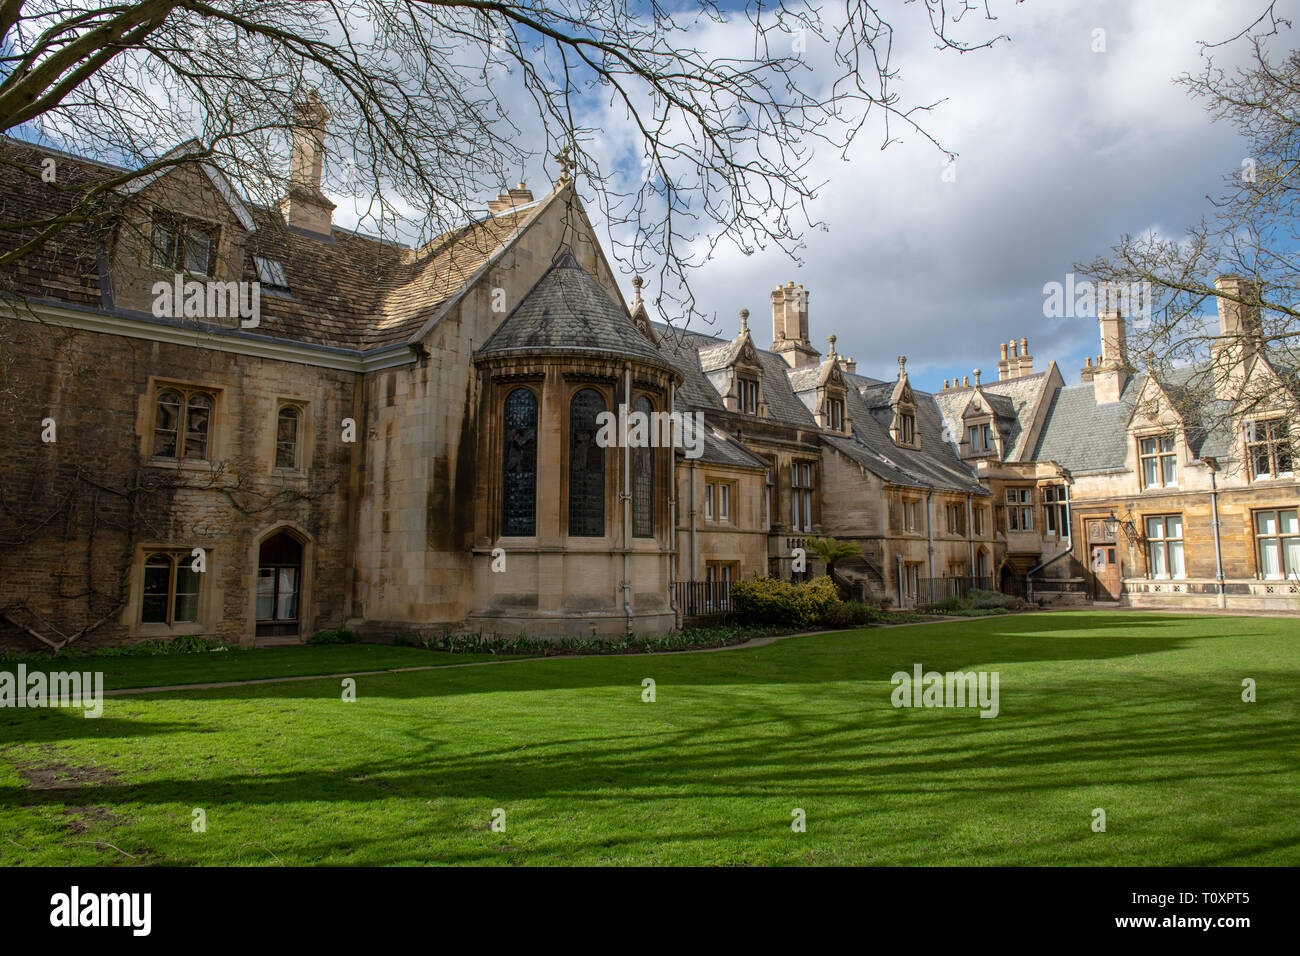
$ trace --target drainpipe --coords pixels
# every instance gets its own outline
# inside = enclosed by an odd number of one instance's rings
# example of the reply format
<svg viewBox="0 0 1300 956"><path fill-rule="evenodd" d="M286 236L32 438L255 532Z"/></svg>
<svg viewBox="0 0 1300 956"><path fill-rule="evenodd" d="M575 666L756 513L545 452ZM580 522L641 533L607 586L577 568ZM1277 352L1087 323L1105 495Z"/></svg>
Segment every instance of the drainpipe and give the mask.
<svg viewBox="0 0 1300 956"><path fill-rule="evenodd" d="M1212 526L1214 537L1216 564L1216 575L1218 595L1217 603L1219 608L1226 608L1225 579L1221 552L1220 531L1220 523L1217 502L1217 459L1212 458L1203 459L1210 469L1211 483Z"/></svg>
<svg viewBox="0 0 1300 956"><path fill-rule="evenodd" d="M625 434L620 436L623 445L624 455L622 503L623 507L623 579L621 583L625 618L625 629L627 634L631 634L633 629L633 620L630 599L630 524L631 520L630 461L630 445ZM631 410L631 364L626 362L624 370L624 421Z"/></svg>
<svg viewBox="0 0 1300 956"><path fill-rule="evenodd" d="M904 605L903 570L903 566L902 555L896 556L897 566L897 576L899 600L897 605L901 611Z"/></svg>
<svg viewBox="0 0 1300 956"><path fill-rule="evenodd" d="M676 521L676 459L675 450L670 441L668 454L670 463L669 476L669 497L668 501L669 511L669 546L670 556L669 603L676 619L677 604L675 598L675 587L677 576L678 547ZM670 412L674 409L675 391L674 383L670 381L668 388L668 408Z"/></svg>
<svg viewBox="0 0 1300 956"><path fill-rule="evenodd" d="M698 564L697 545L697 513L696 490L696 461L691 458L690 465L690 570L690 580L695 581L694 575L697 571Z"/></svg>
<svg viewBox="0 0 1300 956"><path fill-rule="evenodd" d="M975 545L973 533L973 512L972 495L968 492L967 499L967 528L969 547L969 568L970 576L973 582L975 575Z"/></svg>
<svg viewBox="0 0 1300 956"><path fill-rule="evenodd" d="M927 528L928 550L929 590L930 605L934 605L934 566L933 562L934 548L933 541L932 502L933 488L927 490Z"/></svg>

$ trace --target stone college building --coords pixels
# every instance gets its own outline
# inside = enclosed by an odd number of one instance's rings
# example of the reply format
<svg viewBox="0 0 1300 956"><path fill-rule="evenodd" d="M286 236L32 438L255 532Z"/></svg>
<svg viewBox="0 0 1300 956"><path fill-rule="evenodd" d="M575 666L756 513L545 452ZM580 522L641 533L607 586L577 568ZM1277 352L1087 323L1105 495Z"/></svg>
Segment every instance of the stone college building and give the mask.
<svg viewBox="0 0 1300 956"><path fill-rule="evenodd" d="M321 191L323 112L306 108L295 121L290 193L277 209L248 204L219 168L194 162L114 188L114 216L73 224L8 271L0 322L0 647L33 649L74 636L82 647L195 634L246 644L303 640L319 630L344 627L372 636L462 628L536 636L660 634L701 609L691 582L728 582L758 574L794 575L792 555L808 536L831 536L860 545L861 555L835 565L842 585L863 597L911 608L981 585L1052 602L1300 609L1300 492L1293 466L1295 370L1255 344L1250 308L1220 299L1220 352L1234 370L1201 417L1178 401L1185 382L1135 373L1119 312L1100 315L1100 356L1069 386L1054 361L1036 368L1027 340L988 344L997 373L962 372L933 395L912 387L903 356L888 381L865 376L836 346L834 315L813 336L809 291L790 282L769 290L770 323L742 309L727 335L688 333L649 320L638 278L625 286L612 271L567 174L540 198L521 185L492 200L488 215L414 249L332 226L332 205ZM72 186L122 176L123 170L8 140L0 180L0 218L27 223L68 212ZM618 412L703 421L688 443L599 441L601 423ZM1239 393L1263 381L1281 385L1275 405L1232 416ZM53 155L59 183L26 173Z"/></svg>

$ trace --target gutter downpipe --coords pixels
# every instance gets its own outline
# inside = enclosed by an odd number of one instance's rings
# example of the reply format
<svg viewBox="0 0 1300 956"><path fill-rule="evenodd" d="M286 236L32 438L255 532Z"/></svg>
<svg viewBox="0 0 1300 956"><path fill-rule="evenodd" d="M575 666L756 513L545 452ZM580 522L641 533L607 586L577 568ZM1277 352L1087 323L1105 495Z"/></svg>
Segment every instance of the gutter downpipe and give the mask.
<svg viewBox="0 0 1300 956"><path fill-rule="evenodd" d="M624 455L622 504L623 508L623 579L621 584L625 617L625 632L630 635L633 629L632 611L630 601L630 531L631 509L630 472L630 444L625 433L619 436L623 445ZM631 370L630 363L625 363L624 372L624 400L623 418L625 422L631 411Z"/></svg>
<svg viewBox="0 0 1300 956"><path fill-rule="evenodd" d="M899 599L898 606L901 612L905 595L904 596L903 581L903 563L901 554L896 556L897 566L897 579L899 595Z"/></svg>
<svg viewBox="0 0 1300 956"><path fill-rule="evenodd" d="M930 605L934 605L934 565L933 561L934 549L933 536L932 503L933 487L927 489L927 532Z"/></svg>
<svg viewBox="0 0 1300 956"><path fill-rule="evenodd" d="M669 453L670 468L669 473L669 549L670 555L669 604L674 613L674 620L677 620L677 604L675 598L675 586L677 578L678 540L676 522L677 518L676 511L676 452L670 442ZM668 386L668 408L672 411L675 398L675 386L671 380Z"/></svg>
<svg viewBox="0 0 1300 956"><path fill-rule="evenodd" d="M1210 470L1211 478L1212 525L1214 533L1214 538L1216 562L1216 576L1218 595L1218 608L1226 608L1226 599L1220 537L1220 524L1217 501L1217 458L1203 458Z"/></svg>
<svg viewBox="0 0 1300 956"><path fill-rule="evenodd" d="M969 550L969 568L972 581L975 577L975 546L973 534L973 513L972 494L968 493L967 498L967 527Z"/></svg>
<svg viewBox="0 0 1300 956"><path fill-rule="evenodd" d="M689 580L695 582L694 576L697 571L697 512L696 489L697 478L696 473L696 459L690 459L690 557L691 563Z"/></svg>

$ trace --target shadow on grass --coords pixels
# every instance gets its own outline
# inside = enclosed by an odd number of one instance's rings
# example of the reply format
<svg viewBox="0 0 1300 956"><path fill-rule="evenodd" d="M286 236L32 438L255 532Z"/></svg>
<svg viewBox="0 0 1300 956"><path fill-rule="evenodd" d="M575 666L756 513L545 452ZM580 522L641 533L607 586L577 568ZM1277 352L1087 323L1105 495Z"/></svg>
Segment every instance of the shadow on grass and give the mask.
<svg viewBox="0 0 1300 956"><path fill-rule="evenodd" d="M789 638L763 647L695 654L627 655L587 658L556 657L468 667L357 677L359 695L399 699L432 698L470 694L622 686L648 676L680 686L819 683L849 680L888 680L897 670L910 671L916 662L938 671L967 670L986 665L1127 658L1184 650L1192 640L1241 636L1223 633L1215 619L1147 613L1124 616L1090 613L1028 615ZM111 708L129 700L314 699L340 696L340 677L312 679L202 690L185 689L107 699Z"/></svg>

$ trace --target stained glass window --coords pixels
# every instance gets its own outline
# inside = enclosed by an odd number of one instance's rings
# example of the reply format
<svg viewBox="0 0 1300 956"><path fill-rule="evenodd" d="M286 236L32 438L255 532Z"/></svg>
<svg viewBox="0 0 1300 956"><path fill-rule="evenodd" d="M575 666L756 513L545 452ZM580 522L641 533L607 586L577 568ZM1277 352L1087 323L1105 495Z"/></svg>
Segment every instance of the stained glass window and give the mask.
<svg viewBox="0 0 1300 956"><path fill-rule="evenodd" d="M569 503L569 536L599 536L605 535L605 450L597 444L597 415L606 410L604 399L597 391L587 388L579 391L572 397L570 411Z"/></svg>
<svg viewBox="0 0 1300 956"><path fill-rule="evenodd" d="M507 397L504 405L503 426L504 437L502 467L502 534L506 536L533 536L536 532L537 399L533 392L525 388L515 388Z"/></svg>
<svg viewBox="0 0 1300 956"><path fill-rule="evenodd" d="M645 445L631 449L633 510L632 531L634 537L654 537L654 465L653 452L648 436ZM644 415L647 422L653 422L653 406L647 397L641 395L634 403L634 411L640 415Z"/></svg>

